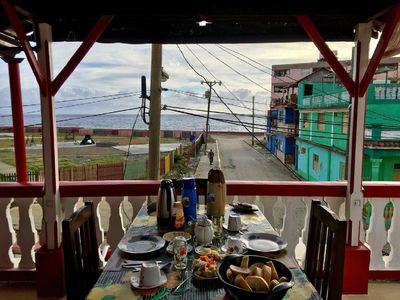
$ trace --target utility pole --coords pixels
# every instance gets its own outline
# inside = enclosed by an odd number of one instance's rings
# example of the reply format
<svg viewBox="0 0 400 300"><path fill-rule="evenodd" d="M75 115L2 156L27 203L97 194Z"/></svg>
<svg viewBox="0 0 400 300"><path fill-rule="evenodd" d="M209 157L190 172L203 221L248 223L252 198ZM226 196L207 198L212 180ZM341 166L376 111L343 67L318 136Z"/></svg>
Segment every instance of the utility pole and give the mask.
<svg viewBox="0 0 400 300"><path fill-rule="evenodd" d="M252 146L254 146L254 121L255 115L254 108L255 98L253 95L252 100Z"/></svg>
<svg viewBox="0 0 400 300"><path fill-rule="evenodd" d="M149 152L148 175L148 179L153 180L158 180L160 176L160 129L161 107L161 81L162 59L162 44L153 44L152 47L151 72L150 103L149 138Z"/></svg>
<svg viewBox="0 0 400 300"><path fill-rule="evenodd" d="M201 81L201 84L206 84L209 86L208 97L208 102L207 113L206 124L205 143L205 147L204 152L206 155L208 138L209 126L209 119L210 105L211 97L212 85L213 87L216 83L217 84L221 85L222 83L223 82L219 81L218 82L214 80L215 81Z"/></svg>

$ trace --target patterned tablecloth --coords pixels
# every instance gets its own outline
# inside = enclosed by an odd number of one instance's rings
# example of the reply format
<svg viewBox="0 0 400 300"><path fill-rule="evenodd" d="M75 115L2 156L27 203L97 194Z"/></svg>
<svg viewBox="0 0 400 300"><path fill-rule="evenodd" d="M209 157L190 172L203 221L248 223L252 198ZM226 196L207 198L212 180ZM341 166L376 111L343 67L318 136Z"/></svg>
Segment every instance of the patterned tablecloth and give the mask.
<svg viewBox="0 0 400 300"><path fill-rule="evenodd" d="M177 271L170 265L163 269L167 276L167 283L158 288L145 290L133 288L130 283L130 279L132 275L132 270L120 267L124 259L147 260L171 260L172 256L165 251L166 245L164 248L156 252L138 256L128 254L116 249L105 267L96 284L87 296L86 300L137 299L152 299L156 300L160 299L164 300L169 299L198 299L227 300L231 299L226 293L218 279L212 280L205 280L191 279L174 295L170 294L171 290L175 287L185 278L190 275L190 267L185 271ZM297 299L321 299L313 286L294 260L284 250L277 253L267 255L278 260L287 265L291 270L294 276L295 285L289 290L284 299L296 300ZM128 230L127 234L132 235L142 235L153 234L162 236L164 232L160 232L157 227L156 216L155 212L149 212L145 203L141 209ZM260 210L256 212L241 214L242 223L246 225L246 232L265 232L277 234ZM205 214L204 206L201 205L198 210L198 214ZM232 208L228 205L226 208L226 219ZM221 243L227 235L225 231L222 240L217 242ZM249 251L248 254L261 254ZM194 246L194 239L192 239L192 245Z"/></svg>

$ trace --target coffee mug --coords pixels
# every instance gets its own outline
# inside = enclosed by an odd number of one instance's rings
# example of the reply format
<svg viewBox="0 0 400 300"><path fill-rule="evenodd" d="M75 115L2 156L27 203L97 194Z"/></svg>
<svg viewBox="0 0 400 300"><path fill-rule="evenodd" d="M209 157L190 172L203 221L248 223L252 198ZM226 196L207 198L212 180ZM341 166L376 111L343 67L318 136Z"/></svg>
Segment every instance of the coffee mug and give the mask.
<svg viewBox="0 0 400 300"><path fill-rule="evenodd" d="M229 231L239 231L241 228L241 218L239 214L233 213L229 215L228 222L228 226L227 226Z"/></svg>
<svg viewBox="0 0 400 300"><path fill-rule="evenodd" d="M161 274L160 269L157 263L151 262L143 262L140 272L139 286L144 286L144 287L148 286L150 287L158 285L161 283Z"/></svg>
<svg viewBox="0 0 400 300"><path fill-rule="evenodd" d="M243 245L241 240L237 237L228 237L228 238L226 241L225 245L228 253L242 253L243 251Z"/></svg>

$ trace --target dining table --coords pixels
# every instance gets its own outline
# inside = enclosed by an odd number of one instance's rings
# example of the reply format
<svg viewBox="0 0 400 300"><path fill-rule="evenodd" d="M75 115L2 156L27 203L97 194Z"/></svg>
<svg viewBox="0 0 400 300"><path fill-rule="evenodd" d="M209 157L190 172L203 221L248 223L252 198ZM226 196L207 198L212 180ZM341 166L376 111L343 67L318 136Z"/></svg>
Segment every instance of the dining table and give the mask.
<svg viewBox="0 0 400 300"><path fill-rule="evenodd" d="M87 300L98 300L125 299L129 300L142 299L162 300L169 299L193 299L230 300L231 298L226 292L218 278L200 278L193 276L193 260L198 256L194 250L197 245L194 234L188 242L193 250L188 255L188 267L183 270L176 270L172 262L174 256L167 251L168 242L158 249L139 254L123 251L125 249L119 245L114 251L104 267L102 272L94 286L86 297ZM289 289L284 298L292 300L309 299L322 299L303 271L294 257L287 252L285 248L278 251L265 253L251 250L247 251L246 255L262 255L280 261L288 267L293 275L294 285ZM247 233L267 233L279 237L277 232L256 205L252 211L237 212L232 205L226 204L224 221L225 225L231 212L239 213L243 227L239 232L226 231L226 227L222 230L222 234L213 239L213 244L220 247L228 237L233 236L239 237ZM151 236L160 238L169 230L160 229L157 223L156 211L145 202L130 225L121 241L131 237ZM131 278L140 270L140 266L129 267L128 263L134 261L142 262L149 261L158 261L167 278L166 283L158 287L150 289L136 288L131 284ZM197 209L197 216L206 214L206 205L200 204ZM188 227L184 229L192 234L193 227Z"/></svg>

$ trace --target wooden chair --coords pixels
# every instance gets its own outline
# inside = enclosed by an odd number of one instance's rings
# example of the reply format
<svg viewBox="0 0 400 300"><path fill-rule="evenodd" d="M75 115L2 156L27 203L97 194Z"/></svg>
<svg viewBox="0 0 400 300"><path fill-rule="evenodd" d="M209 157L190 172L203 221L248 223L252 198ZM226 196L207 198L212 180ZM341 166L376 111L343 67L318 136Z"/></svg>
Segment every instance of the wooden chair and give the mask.
<svg viewBox="0 0 400 300"><path fill-rule="evenodd" d="M347 222L344 220L340 220L336 214L332 210L325 206L323 206L319 200L313 200L311 207L308 238L307 244L304 270L308 278L313 284L324 300L332 300L341 299L342 295L343 276L344 268L344 262L346 239L346 234Z"/></svg>
<svg viewBox="0 0 400 300"><path fill-rule="evenodd" d="M75 300L84 299L97 280L101 272L99 266L99 257L95 226L94 211L92 203L88 202L84 206L80 208L71 215L71 217L62 221L62 229L64 256L65 274L66 281L67 299Z"/></svg>

